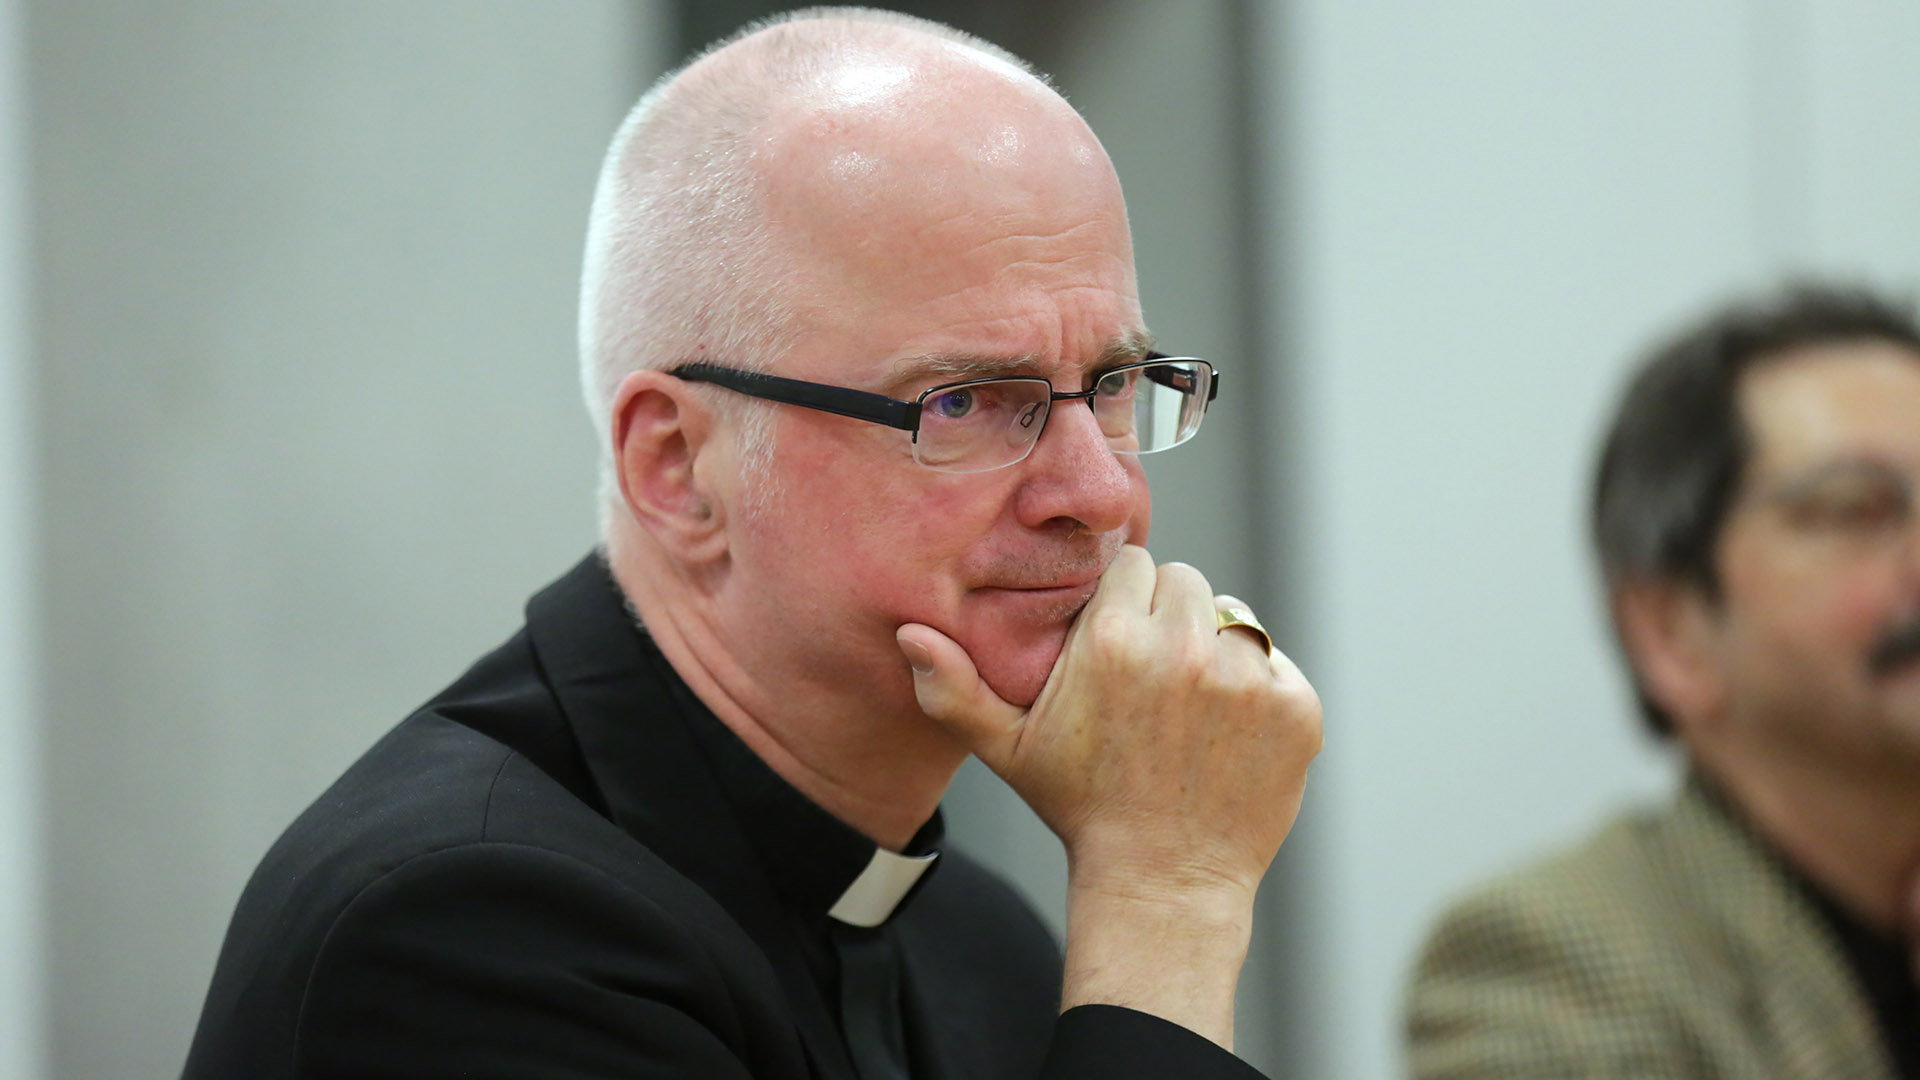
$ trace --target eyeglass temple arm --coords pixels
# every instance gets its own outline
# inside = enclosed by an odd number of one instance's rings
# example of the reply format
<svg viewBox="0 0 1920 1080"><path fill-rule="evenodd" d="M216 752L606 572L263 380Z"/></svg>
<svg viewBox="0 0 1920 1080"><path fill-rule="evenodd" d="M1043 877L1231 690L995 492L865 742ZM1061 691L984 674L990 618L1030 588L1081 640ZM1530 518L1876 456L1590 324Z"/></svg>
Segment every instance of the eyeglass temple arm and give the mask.
<svg viewBox="0 0 1920 1080"><path fill-rule="evenodd" d="M1148 376L1155 381L1175 389L1182 389L1174 384L1174 372L1163 370L1148 369ZM1220 373L1209 364L1207 366L1211 373L1210 387L1207 401L1210 405L1217 397L1220 389ZM1149 351L1144 358L1148 361L1173 359L1166 354Z"/></svg>
<svg viewBox="0 0 1920 1080"><path fill-rule="evenodd" d="M902 430L913 431L917 428L920 408L917 402L904 402L882 395L766 374L740 371L713 365L694 363L675 367L669 374L692 381L704 381L756 397L882 424Z"/></svg>
<svg viewBox="0 0 1920 1080"><path fill-rule="evenodd" d="M921 407L918 402L906 402L878 394L701 363L688 363L672 369L670 374L691 381L704 381L756 397L881 424L901 430L917 431ZM1220 373L1212 369L1208 400L1209 405L1217 398L1220 385ZM1148 370L1149 377L1172 387L1173 372ZM1165 354L1148 352L1146 360L1171 359Z"/></svg>

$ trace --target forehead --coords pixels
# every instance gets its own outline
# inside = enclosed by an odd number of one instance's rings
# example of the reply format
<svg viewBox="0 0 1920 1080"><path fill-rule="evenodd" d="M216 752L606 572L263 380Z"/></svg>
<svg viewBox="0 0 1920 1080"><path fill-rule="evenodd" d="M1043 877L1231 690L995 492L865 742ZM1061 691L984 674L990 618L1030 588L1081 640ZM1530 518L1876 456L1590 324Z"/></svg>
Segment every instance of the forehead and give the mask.
<svg viewBox="0 0 1920 1080"><path fill-rule="evenodd" d="M789 368L808 367L816 377L867 378L883 375L901 357L925 356L1083 360L1140 327L1130 236L1117 178L1100 144L1072 109L1037 82L988 67L956 68L897 67L843 72L863 92L805 96L782 111L771 127L761 162L768 217L801 271L782 285L794 300L809 342Z"/></svg>
<svg viewBox="0 0 1920 1080"><path fill-rule="evenodd" d="M1752 441L1752 471L1778 476L1852 457L1920 467L1920 353L1892 342L1863 341L1819 345L1794 350L1753 367L1742 376L1738 395L1743 419Z"/></svg>

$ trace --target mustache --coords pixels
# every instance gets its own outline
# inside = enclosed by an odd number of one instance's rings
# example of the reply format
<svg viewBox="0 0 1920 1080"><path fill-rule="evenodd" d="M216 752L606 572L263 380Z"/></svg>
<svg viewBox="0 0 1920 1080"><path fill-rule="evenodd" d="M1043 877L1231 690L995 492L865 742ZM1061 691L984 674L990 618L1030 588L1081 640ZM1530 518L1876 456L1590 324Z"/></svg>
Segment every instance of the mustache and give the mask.
<svg viewBox="0 0 1920 1080"><path fill-rule="evenodd" d="M1003 573L995 576L995 584L1010 587L1026 587L1033 588L1054 586L1068 580L1100 576L1112 565L1125 541L1125 536L1111 532L1102 534L1089 534L1079 539L1070 539L1065 549L1018 560Z"/></svg>
<svg viewBox="0 0 1920 1080"><path fill-rule="evenodd" d="M1876 676L1884 675L1920 657L1920 614L1916 614L1907 622L1888 631L1875 646L1868 657L1869 670Z"/></svg>

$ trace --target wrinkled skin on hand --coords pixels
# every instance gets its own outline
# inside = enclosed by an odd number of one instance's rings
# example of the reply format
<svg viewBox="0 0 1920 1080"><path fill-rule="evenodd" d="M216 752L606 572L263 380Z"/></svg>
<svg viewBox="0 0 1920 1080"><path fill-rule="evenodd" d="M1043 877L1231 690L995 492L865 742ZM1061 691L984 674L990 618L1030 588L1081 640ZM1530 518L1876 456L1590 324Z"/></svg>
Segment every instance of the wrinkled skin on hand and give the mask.
<svg viewBox="0 0 1920 1080"><path fill-rule="evenodd" d="M955 733L1037 813L1066 846L1078 887L1089 884L1122 894L1224 887L1251 895L1297 817L1308 767L1322 745L1320 702L1297 666L1247 633L1216 631L1215 607L1239 602L1215 596L1199 571L1180 563L1155 567L1146 550L1129 545L1117 558L1074 625L1046 685L1029 710L1010 705L986 687L961 647L927 626L902 626L900 639L924 647L928 656L916 665L916 689L923 712Z"/></svg>

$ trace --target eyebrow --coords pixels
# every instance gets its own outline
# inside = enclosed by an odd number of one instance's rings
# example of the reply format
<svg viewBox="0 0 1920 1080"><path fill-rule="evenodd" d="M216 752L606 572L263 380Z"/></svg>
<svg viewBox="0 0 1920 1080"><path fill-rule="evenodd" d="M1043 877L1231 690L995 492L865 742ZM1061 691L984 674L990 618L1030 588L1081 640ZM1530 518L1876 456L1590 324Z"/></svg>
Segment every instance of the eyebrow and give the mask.
<svg viewBox="0 0 1920 1080"><path fill-rule="evenodd" d="M1833 478L1865 475L1894 477L1904 479L1907 474L1898 466L1881 458L1864 455L1851 455L1817 465L1798 474L1778 481L1769 486L1768 490L1773 497L1797 498L1803 496Z"/></svg>
<svg viewBox="0 0 1920 1080"><path fill-rule="evenodd" d="M890 392L931 377L941 377L944 381L1037 375L1038 361L1030 356L996 356L977 354L925 354L903 358L888 385ZM1142 359L1150 352L1154 344L1154 335L1143 327L1126 332L1103 347L1088 371L1093 372Z"/></svg>

